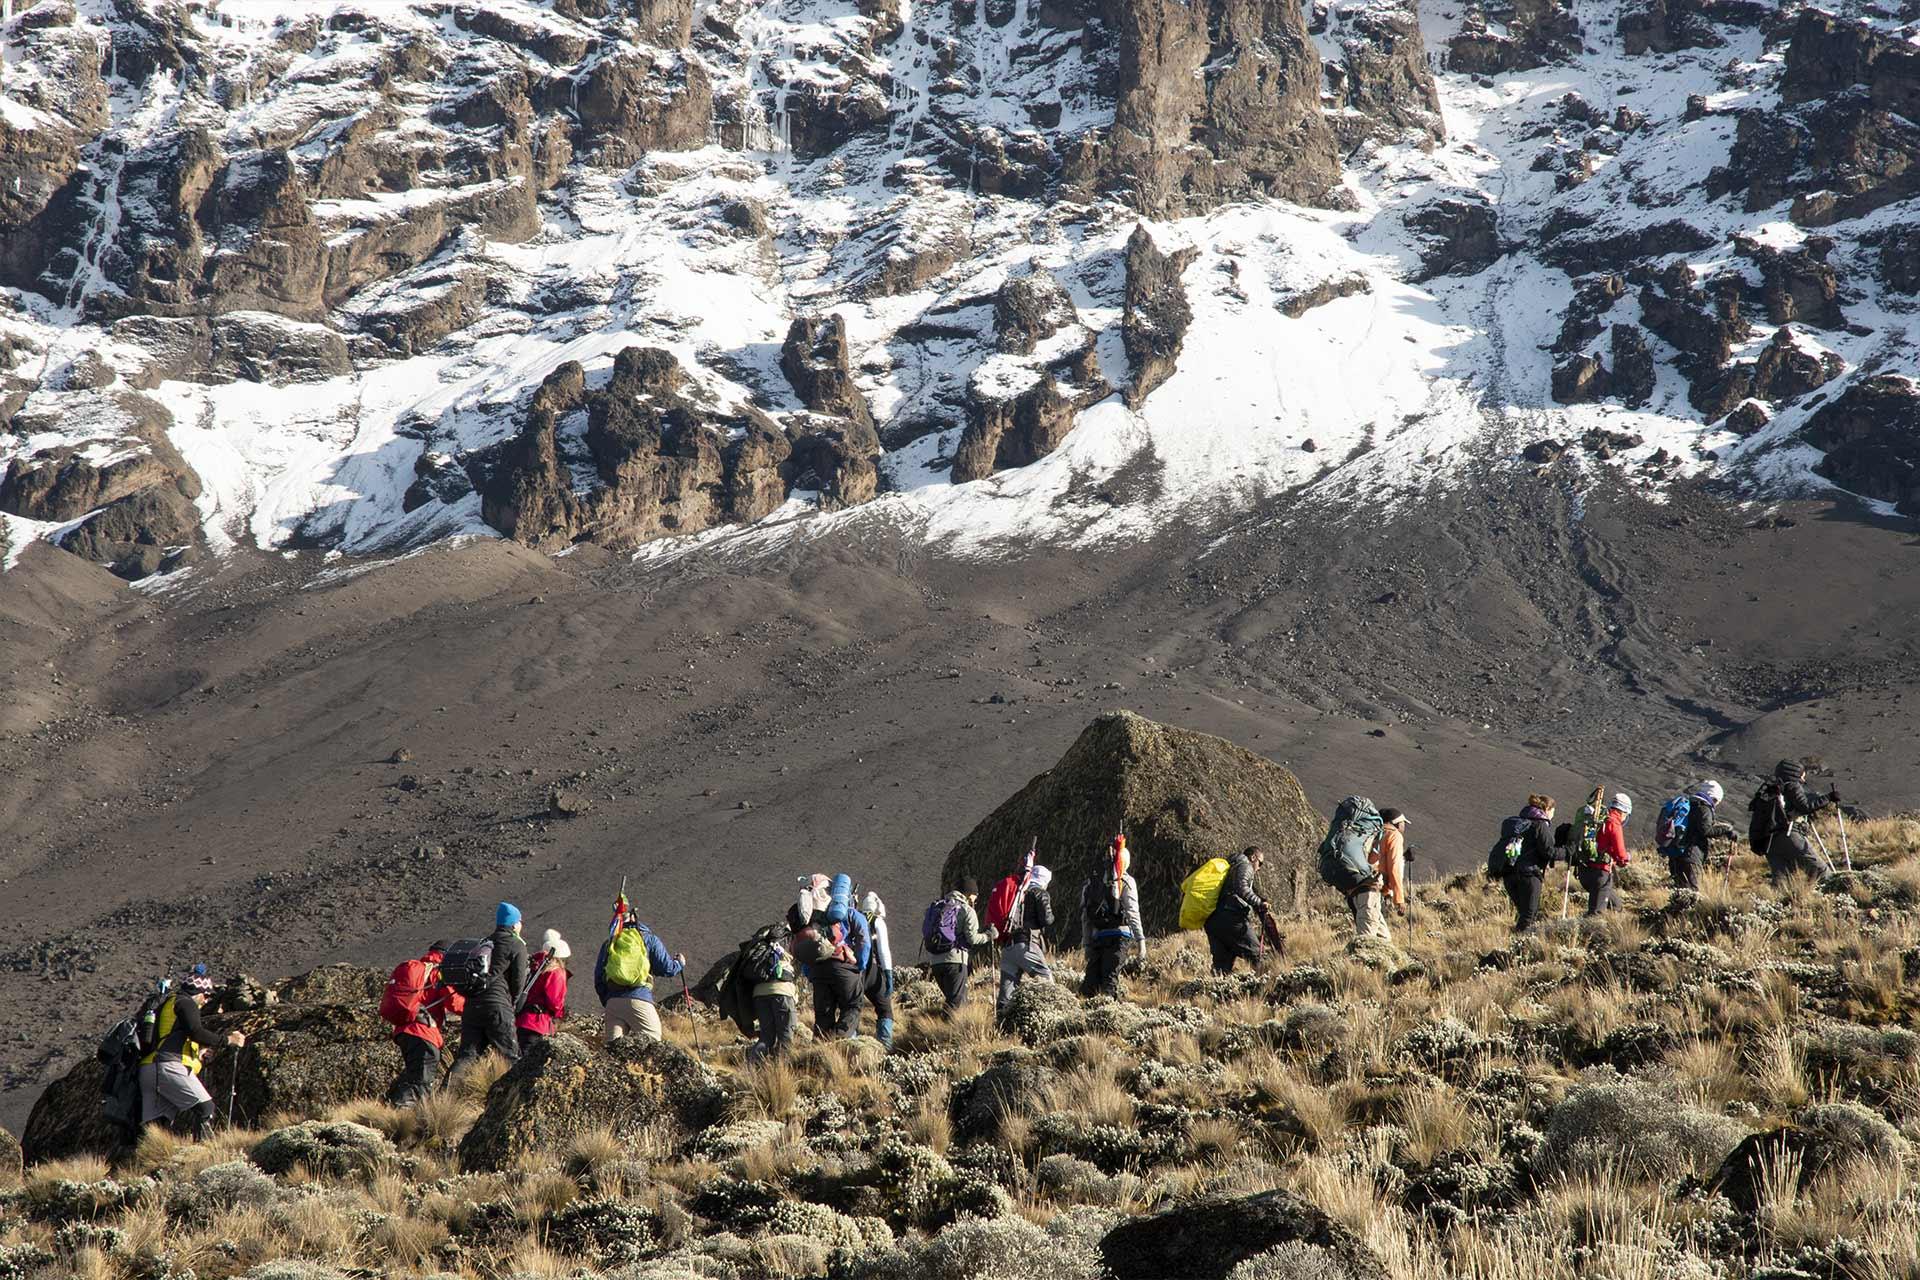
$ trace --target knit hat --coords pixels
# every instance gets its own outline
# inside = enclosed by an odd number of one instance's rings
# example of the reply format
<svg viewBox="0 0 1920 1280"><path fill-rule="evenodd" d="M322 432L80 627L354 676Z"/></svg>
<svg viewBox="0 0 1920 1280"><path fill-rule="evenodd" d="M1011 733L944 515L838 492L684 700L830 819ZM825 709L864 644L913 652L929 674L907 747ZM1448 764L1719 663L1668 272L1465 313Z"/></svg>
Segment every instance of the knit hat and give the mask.
<svg viewBox="0 0 1920 1280"><path fill-rule="evenodd" d="M210 994L214 989L214 983L205 964L197 962L181 982L181 987L189 993L203 995Z"/></svg>
<svg viewBox="0 0 1920 1280"><path fill-rule="evenodd" d="M549 956L563 960L570 958L571 952L570 946L557 929L549 928L544 933L540 949L545 951Z"/></svg>
<svg viewBox="0 0 1920 1280"><path fill-rule="evenodd" d="M1806 770L1804 765L1799 762L1788 759L1782 759L1776 766L1775 775L1777 780L1803 782L1806 777Z"/></svg>
<svg viewBox="0 0 1920 1280"><path fill-rule="evenodd" d="M1631 816L1634 808L1631 799L1626 793L1615 793L1609 807L1620 812L1625 816Z"/></svg>
<svg viewBox="0 0 1920 1280"><path fill-rule="evenodd" d="M1033 868L1032 877L1032 886L1045 890L1050 883L1052 876L1051 870L1044 866L1037 865Z"/></svg>
<svg viewBox="0 0 1920 1280"><path fill-rule="evenodd" d="M1700 785L1695 794L1706 801L1711 806L1717 806L1724 798L1724 789L1718 781L1712 780L1707 780Z"/></svg>
<svg viewBox="0 0 1920 1280"><path fill-rule="evenodd" d="M511 928L521 924L522 914L519 908L510 902L500 902L496 910L496 927L503 928Z"/></svg>

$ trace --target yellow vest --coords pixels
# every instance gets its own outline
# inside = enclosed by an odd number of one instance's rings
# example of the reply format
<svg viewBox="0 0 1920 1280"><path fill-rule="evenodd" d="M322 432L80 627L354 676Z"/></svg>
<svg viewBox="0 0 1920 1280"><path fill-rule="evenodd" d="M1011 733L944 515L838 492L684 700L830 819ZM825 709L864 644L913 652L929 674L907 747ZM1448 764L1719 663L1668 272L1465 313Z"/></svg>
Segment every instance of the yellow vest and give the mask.
<svg viewBox="0 0 1920 1280"><path fill-rule="evenodd" d="M177 1021L175 1003L180 997L177 993L163 1002L157 1013L156 1022L155 1050L143 1056L141 1060L143 1065L155 1062L161 1045L171 1033ZM202 1068L202 1047L190 1038L184 1041L180 1054L183 1065L197 1076Z"/></svg>

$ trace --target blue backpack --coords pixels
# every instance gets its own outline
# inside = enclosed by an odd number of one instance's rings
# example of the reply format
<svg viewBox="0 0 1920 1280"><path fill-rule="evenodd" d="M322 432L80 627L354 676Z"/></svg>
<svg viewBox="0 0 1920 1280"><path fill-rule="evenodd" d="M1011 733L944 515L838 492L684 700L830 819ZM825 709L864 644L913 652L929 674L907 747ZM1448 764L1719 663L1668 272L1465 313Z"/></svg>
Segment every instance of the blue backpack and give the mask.
<svg viewBox="0 0 1920 1280"><path fill-rule="evenodd" d="M1691 807L1691 798L1683 794L1667 800L1659 812L1656 823L1655 836L1656 845L1663 853L1679 851L1684 841L1689 820Z"/></svg>

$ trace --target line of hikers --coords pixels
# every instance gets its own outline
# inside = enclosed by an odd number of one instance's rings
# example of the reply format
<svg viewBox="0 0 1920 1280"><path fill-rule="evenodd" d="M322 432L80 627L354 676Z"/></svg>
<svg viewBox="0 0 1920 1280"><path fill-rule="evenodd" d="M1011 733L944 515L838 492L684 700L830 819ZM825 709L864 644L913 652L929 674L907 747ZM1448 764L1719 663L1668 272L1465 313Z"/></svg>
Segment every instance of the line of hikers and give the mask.
<svg viewBox="0 0 1920 1280"><path fill-rule="evenodd" d="M491 1052L514 1062L568 1014L571 947L557 929L546 929L540 948L528 955L518 907L502 901L487 938L437 942L392 970L379 1007L404 1061L388 1097L395 1106L418 1103L438 1085L449 1019L459 1018L459 1041L446 1080ZM788 1052L797 1026L800 977L811 986L815 1034L822 1039L858 1036L865 1003L874 1005L876 1039L892 1047L895 973L886 906L876 892L858 893L850 876L805 876L784 917L742 942L717 989L716 1004L754 1043L747 1056L753 1062ZM1053 873L1037 861L1037 841L1018 868L994 884L982 912L978 882L963 877L923 912L921 940L929 974L952 1012L967 1001L968 977L982 948L998 947L997 1015L1002 1016L1023 981L1052 982ZM106 1115L130 1131L157 1121L199 1136L211 1126L215 1105L199 1077L201 1049L223 1042L203 1025L198 1009L214 988L205 966L198 965L177 984L162 982L133 1018L114 1025L99 1053L108 1066ZM1619 905L1614 876L1630 861L1624 829L1634 810L1630 796L1597 788L1572 822L1555 825L1554 798L1536 793L1503 826L1488 856L1486 876L1502 883L1514 907L1516 932L1538 927L1548 870L1558 861L1568 866L1561 914L1566 915L1576 873L1591 917ZM1357 938L1390 941L1388 906L1408 916L1406 814L1354 795L1341 802L1319 850L1319 874L1348 899ZM1179 927L1204 930L1216 975L1284 947L1275 913L1256 888L1265 852L1254 846L1200 865L1180 885ZM657 979L679 977L687 1000L684 955L672 953L626 898L623 886L594 966L594 994L603 1012L603 1041L663 1036L653 988ZM1120 834L1080 892L1084 997L1120 995L1121 971L1130 954L1145 959L1147 937L1126 837ZM1835 870L1811 819L1841 799L1836 786L1823 795L1808 793L1804 765L1783 760L1749 803L1748 845L1767 860L1772 882ZM1697 890L1715 839L1726 839L1729 866L1735 829L1715 819L1725 788L1709 778L1662 803L1653 840L1675 890ZM224 1043L245 1046L236 1031Z"/></svg>

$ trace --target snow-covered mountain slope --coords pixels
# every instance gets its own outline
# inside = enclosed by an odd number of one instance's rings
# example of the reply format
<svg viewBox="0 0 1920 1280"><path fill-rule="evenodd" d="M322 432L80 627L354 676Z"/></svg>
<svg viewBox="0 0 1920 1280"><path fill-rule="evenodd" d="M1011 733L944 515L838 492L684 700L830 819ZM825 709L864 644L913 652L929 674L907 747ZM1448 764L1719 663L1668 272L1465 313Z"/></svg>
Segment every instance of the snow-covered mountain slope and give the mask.
<svg viewBox="0 0 1920 1280"><path fill-rule="evenodd" d="M962 0L550 0L359 0L48 0L8 7L0 114L0 514L11 553L43 537L137 579L239 543L391 553L455 535L502 535L552 550L583 540L671 555L716 539L788 538L878 520L958 554L1129 537L1280 497L1402 503L1480 463L1623 468L1649 489L1708 472L1761 496L1838 486L1910 515L1920 511L1920 11L1831 14L1727 0L1474 6L1226 0Z"/></svg>

